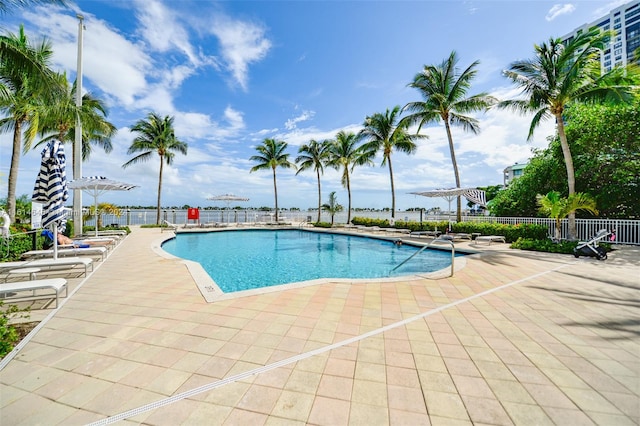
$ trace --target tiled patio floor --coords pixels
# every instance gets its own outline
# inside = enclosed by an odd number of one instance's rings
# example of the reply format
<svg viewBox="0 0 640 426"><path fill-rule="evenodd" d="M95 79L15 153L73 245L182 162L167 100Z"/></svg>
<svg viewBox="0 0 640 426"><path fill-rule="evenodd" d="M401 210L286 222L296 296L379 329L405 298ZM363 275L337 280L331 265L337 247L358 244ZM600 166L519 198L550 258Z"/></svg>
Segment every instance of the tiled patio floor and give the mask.
<svg viewBox="0 0 640 426"><path fill-rule="evenodd" d="M510 250L497 243L466 259L466 266L450 278L410 280L387 283L329 283L206 304L183 261L158 256L152 249L164 235L157 229L136 229L88 279L71 279L76 290L0 373L0 425L10 425L115 423L173 425L260 425L264 424L365 425L493 424L498 425L627 425L640 425L640 247L625 247L612 253L608 261ZM52 311L43 309L31 315L44 317Z"/></svg>

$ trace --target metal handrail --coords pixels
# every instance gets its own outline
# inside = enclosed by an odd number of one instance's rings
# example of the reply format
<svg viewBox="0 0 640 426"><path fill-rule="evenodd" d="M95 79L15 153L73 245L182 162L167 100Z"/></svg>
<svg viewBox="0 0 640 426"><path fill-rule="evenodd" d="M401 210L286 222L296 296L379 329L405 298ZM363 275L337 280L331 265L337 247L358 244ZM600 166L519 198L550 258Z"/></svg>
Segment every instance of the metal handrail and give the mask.
<svg viewBox="0 0 640 426"><path fill-rule="evenodd" d="M397 269L403 265L423 251L428 248L433 244L438 243L447 243L451 245L451 253L452 257L451 262L451 272L450 276L454 276L454 268L455 250L455 246L453 241L447 239L437 238L432 241L426 245L399 264L390 271L389 274L390 275Z"/></svg>

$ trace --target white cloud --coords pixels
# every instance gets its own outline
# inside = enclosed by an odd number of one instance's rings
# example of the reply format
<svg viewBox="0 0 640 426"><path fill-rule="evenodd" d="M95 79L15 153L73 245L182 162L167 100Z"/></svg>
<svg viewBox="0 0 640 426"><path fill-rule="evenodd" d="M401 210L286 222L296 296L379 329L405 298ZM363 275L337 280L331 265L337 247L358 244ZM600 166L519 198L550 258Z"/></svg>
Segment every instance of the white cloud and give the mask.
<svg viewBox="0 0 640 426"><path fill-rule="evenodd" d="M305 110L297 117L290 119L287 120L285 124L285 128L288 130L292 130L296 128L297 127L297 123L303 122L311 119L314 117L315 113L314 111L307 111Z"/></svg>
<svg viewBox="0 0 640 426"><path fill-rule="evenodd" d="M148 89L147 72L153 69L153 60L148 56L143 47L127 39L103 21L90 14L85 14L83 37L83 80L89 80L109 97L127 107L132 107L137 97ZM54 48L53 62L62 70L77 70L78 39L78 22L76 18L52 9L43 14L43 8L37 8L25 14L25 18L38 28L38 32L44 32L51 41Z"/></svg>
<svg viewBox="0 0 640 426"><path fill-rule="evenodd" d="M552 21L558 17L565 14L569 14L576 10L573 4L566 3L568 4L556 4L550 9L545 17L546 21Z"/></svg>
<svg viewBox="0 0 640 426"><path fill-rule="evenodd" d="M218 38L222 49L222 56L226 62L226 66L231 72L236 83L245 91L248 89L248 68L249 64L262 60L267 54L271 48L271 41L266 38L264 29L262 26L249 22L238 21L224 16L218 16L210 26L210 32Z"/></svg>
<svg viewBox="0 0 640 426"><path fill-rule="evenodd" d="M141 24L140 33L151 49L160 52L167 52L175 48L187 56L192 64L197 65L199 61L189 42L189 35L182 25L177 21L175 11L169 10L160 2L156 0L139 0L134 3L137 8L136 15Z"/></svg>

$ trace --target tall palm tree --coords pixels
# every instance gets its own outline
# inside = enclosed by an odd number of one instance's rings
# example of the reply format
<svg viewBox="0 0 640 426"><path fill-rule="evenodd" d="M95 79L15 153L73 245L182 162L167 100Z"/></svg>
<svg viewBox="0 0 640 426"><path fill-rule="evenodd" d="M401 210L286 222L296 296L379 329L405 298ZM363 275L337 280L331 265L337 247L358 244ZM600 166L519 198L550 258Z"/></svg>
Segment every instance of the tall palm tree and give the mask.
<svg viewBox="0 0 640 426"><path fill-rule="evenodd" d="M410 124L418 124L418 134L423 125L440 121L444 123L449 145L451 159L454 171L455 181L457 188L461 186L451 130L451 126L459 126L465 131L469 131L475 134L479 134L479 125L478 120L466 114L483 111L498 102L495 98L485 93L478 94L467 97L467 93L471 86L471 82L476 75L479 61L474 62L461 72L457 66L458 60L457 53L453 50L448 58L438 65L426 65L422 71L415 76L409 87L416 88L422 96L423 101L408 102L402 110L411 113L402 119ZM461 197L457 196L457 221L461 221Z"/></svg>
<svg viewBox="0 0 640 426"><path fill-rule="evenodd" d="M329 213L331 217L331 225L333 228L334 222L334 218L335 214L343 210L343 206L338 203L337 200L336 192L332 191L329 195L328 203L322 205L321 208Z"/></svg>
<svg viewBox="0 0 640 426"><path fill-rule="evenodd" d="M416 141L421 138L425 138L426 136L415 134L409 134L408 129L408 122L399 123L400 110L400 106L396 106L391 110L387 109L385 113L376 113L366 118L364 123L364 127L359 134L366 141L366 148L376 152L381 151L383 156L381 166L388 165L390 178L392 201L391 212L391 217L395 219L395 212L396 208L395 199L395 190L391 155L394 150L408 154L412 154L416 151L417 147Z"/></svg>
<svg viewBox="0 0 640 426"><path fill-rule="evenodd" d="M559 192L552 191L544 196L538 194L537 199L540 212L555 220L555 240L558 241L561 239L561 221L570 214L574 213L578 210L584 210L594 214L598 214L595 200L587 194L581 193L575 193L566 198L562 198Z"/></svg>
<svg viewBox="0 0 640 426"><path fill-rule="evenodd" d="M258 154L251 157L250 160L259 163L251 168L250 172L268 169L271 169L273 174L273 179L275 203L275 221L278 222L279 218L276 176L276 167L289 168L295 168L296 166L288 160L289 154L285 152L288 146L288 144L284 141L277 141L274 139L268 138L263 141L262 145L259 145L255 148Z"/></svg>
<svg viewBox="0 0 640 426"><path fill-rule="evenodd" d="M359 144L359 139L357 135L351 132L339 131L336 136L336 139L328 145L328 156L327 165L338 170L342 169L342 174L341 183L347 189L348 195L348 207L347 224L351 222L351 214L352 204L350 176L356 166L373 164L371 160L375 155L375 151L368 149L363 145Z"/></svg>
<svg viewBox="0 0 640 426"><path fill-rule="evenodd" d="M327 157L327 151L328 141L318 142L312 139L308 144L304 144L299 147L298 153L300 154L295 160L295 162L299 167L296 175L305 170L312 169L316 172L317 177L318 197L318 213L317 222L320 222L321 218L321 209L322 205L321 196L321 182L320 177L323 172Z"/></svg>
<svg viewBox="0 0 640 426"><path fill-rule="evenodd" d="M140 153L122 165L124 169L131 165L146 161L150 159L154 152L158 154L160 161L157 200L157 211L156 224L160 225L161 207L161 197L163 168L165 163L169 165L173 164L174 157L176 152L186 155L188 147L187 143L180 141L175 135L173 124L174 118L169 116L162 117L154 112L150 112L145 119L138 120L132 127L130 131L138 134L134 139L126 154L131 154Z"/></svg>
<svg viewBox="0 0 640 426"><path fill-rule="evenodd" d="M51 82L52 73L49 67L32 55L33 51L26 51L18 45L3 37L0 37L0 63L3 66L8 64L13 71L17 73L25 73L38 78L33 78L31 84L33 86L40 85L46 88ZM46 3L57 4L62 6L66 5L67 0L0 0L0 16L8 12L13 8L26 7L32 4ZM10 90L0 78L0 100L10 97Z"/></svg>
<svg viewBox="0 0 640 426"><path fill-rule="evenodd" d="M8 183L7 200L7 212L12 222L16 220L16 188L19 170L20 153L23 142L22 137L24 131L24 152L28 151L38 131L41 108L37 108L44 101L39 83L39 73L30 72L30 68L17 67L14 62L3 56L0 59L0 85L5 89L4 96L0 96L0 112L5 117L0 120L0 132L13 132L13 145ZM45 39L37 46L32 46L24 32L24 27L20 26L18 35L9 33L0 37L0 42L14 51L19 53L43 69L47 69L51 57L53 53L50 42Z"/></svg>
<svg viewBox="0 0 640 426"><path fill-rule="evenodd" d="M622 69L616 68L604 74L600 72L599 52L606 47L610 34L596 29L579 35L565 45L558 37L540 45L534 45L535 58L513 62L502 74L521 89L526 98L502 101L498 106L525 114L530 113L534 114L529 131L528 140L532 139L534 131L545 118L555 119L566 168L569 197L575 193L575 174L571 152L564 128L563 112L574 101L598 101L629 102L632 98L632 86L627 83ZM574 239L576 235L575 212L569 213L569 238Z"/></svg>
<svg viewBox="0 0 640 426"><path fill-rule="evenodd" d="M107 132L115 127L105 119L109 112L104 101L87 92L82 97L82 103L79 107L76 103L76 96L77 86L75 80L72 85L68 82L66 73L60 73L55 76L56 84L55 89L47 92L48 99L41 106L40 116L41 120L40 133L47 136L37 145L44 143L53 138L57 139L63 142L74 141L69 137L79 118L83 126L87 126L89 132ZM110 142L105 146L106 150L110 150ZM90 142L83 139L83 143Z"/></svg>
<svg viewBox="0 0 640 426"><path fill-rule="evenodd" d="M92 151L92 145L96 145L105 151L105 153L109 153L114 149L111 141L112 137L116 134L117 130L116 126L105 120L91 120L91 122L83 123L82 128L82 160L85 161L89 159ZM75 141L75 133L76 123L74 123L67 131L64 135L56 134L49 135L38 142L36 146L44 145L51 140L60 138L65 143L69 143L73 144ZM83 107L90 107L90 102L86 96L83 96ZM84 101L88 101L86 106Z"/></svg>

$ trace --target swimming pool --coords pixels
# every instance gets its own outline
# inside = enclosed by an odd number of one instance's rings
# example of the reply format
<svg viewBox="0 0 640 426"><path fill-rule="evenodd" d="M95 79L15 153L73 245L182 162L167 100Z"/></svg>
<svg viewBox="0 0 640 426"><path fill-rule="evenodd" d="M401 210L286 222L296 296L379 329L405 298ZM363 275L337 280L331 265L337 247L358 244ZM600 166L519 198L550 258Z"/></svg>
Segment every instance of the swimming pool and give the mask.
<svg viewBox="0 0 640 426"><path fill-rule="evenodd" d="M396 246L392 241L356 236L299 230L230 230L204 233L180 233L162 245L163 249L172 255L199 263L223 292L227 293L323 278L374 278L389 277L393 268L420 249L409 245ZM447 251L425 250L394 272L393 276L399 276L436 271L451 266L451 253Z"/></svg>

